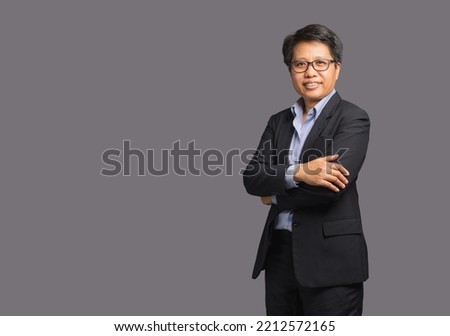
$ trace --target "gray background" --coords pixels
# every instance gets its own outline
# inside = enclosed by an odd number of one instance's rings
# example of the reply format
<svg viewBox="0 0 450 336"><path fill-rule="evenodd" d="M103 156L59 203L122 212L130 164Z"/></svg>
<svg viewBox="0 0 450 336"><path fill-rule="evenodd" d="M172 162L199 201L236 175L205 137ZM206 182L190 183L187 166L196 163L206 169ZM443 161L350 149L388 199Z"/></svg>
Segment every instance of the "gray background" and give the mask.
<svg viewBox="0 0 450 336"><path fill-rule="evenodd" d="M448 152L447 147L449 68L447 9L440 2L282 1L274 2L146 1L2 1L0 6L1 62L1 142L0 315L264 315L263 276L253 281L250 276L267 209L258 199L246 194L238 171L244 166L235 160L234 176L137 177L135 164L133 176L102 177L101 153L108 148L121 148L123 139L130 139L134 148L162 150L179 139L183 148L192 139L202 151L212 147L222 150L255 148L270 115L292 104L297 99L281 57L281 46L284 36L309 23L323 23L338 33L344 44L344 62L337 88L341 96L366 109L372 118L371 140L367 159L359 178L360 198L370 255L370 279L366 284L365 315L450 315L450 283L448 235Z"/></svg>

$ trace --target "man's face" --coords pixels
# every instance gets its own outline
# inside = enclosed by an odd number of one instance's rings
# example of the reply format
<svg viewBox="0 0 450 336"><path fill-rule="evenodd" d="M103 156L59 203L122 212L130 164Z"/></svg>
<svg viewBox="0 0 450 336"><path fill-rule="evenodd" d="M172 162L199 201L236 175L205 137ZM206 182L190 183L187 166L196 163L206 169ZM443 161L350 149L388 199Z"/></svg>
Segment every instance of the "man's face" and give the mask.
<svg viewBox="0 0 450 336"><path fill-rule="evenodd" d="M338 78L340 70L340 64L336 63L331 63L326 71L316 71L311 64L310 64L306 72L301 73L297 73L291 70L291 77L294 88L303 98L306 106L312 107L332 91ZM310 62L319 59L334 60L327 45L316 41L299 42L294 48L293 53L292 62L301 60Z"/></svg>

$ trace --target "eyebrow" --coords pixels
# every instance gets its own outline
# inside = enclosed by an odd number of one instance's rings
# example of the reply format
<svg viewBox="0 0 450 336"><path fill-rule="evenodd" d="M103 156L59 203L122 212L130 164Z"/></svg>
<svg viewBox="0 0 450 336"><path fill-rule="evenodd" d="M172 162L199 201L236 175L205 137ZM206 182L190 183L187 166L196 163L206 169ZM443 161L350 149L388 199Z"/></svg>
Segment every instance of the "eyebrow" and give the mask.
<svg viewBox="0 0 450 336"><path fill-rule="evenodd" d="M326 57L319 56L315 58L311 61L322 59L327 59L327 57ZM293 62L298 61L308 61L304 58L301 58L293 60Z"/></svg>

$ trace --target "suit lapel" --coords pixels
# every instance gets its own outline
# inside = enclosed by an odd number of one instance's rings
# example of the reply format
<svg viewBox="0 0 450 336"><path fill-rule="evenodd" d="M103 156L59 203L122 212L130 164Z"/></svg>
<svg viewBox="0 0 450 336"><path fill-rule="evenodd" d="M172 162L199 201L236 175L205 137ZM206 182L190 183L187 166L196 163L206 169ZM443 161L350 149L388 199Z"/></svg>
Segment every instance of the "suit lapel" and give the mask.
<svg viewBox="0 0 450 336"><path fill-rule="evenodd" d="M320 115L314 124L308 136L305 141L304 145L302 149L302 155L306 151L310 149L327 124L329 119L332 115L332 112L342 99L337 92L330 98L330 99L323 109ZM302 158L304 155L299 156Z"/></svg>
<svg viewBox="0 0 450 336"><path fill-rule="evenodd" d="M283 117L283 119L279 126L278 130L275 132L276 136L276 146L277 150L278 164L288 164L289 152L290 146L294 130L293 121L294 117L290 108L287 113Z"/></svg>
<svg viewBox="0 0 450 336"><path fill-rule="evenodd" d="M294 130L294 127L292 123L294 118L294 117L290 109L288 114L286 114L285 119L282 124L278 133L278 137L277 146L280 150L289 150Z"/></svg>

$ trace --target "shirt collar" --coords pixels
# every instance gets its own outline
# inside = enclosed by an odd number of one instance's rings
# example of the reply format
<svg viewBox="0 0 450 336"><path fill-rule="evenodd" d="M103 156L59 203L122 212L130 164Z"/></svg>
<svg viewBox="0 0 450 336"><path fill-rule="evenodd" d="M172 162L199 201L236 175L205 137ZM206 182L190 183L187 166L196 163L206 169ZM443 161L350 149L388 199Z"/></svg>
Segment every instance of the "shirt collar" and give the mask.
<svg viewBox="0 0 450 336"><path fill-rule="evenodd" d="M334 88L330 93L317 103L308 113L313 115L315 120L317 119L325 106L336 91ZM300 97L294 104L291 108L291 110L295 118L298 115L303 115L303 108L302 97Z"/></svg>

